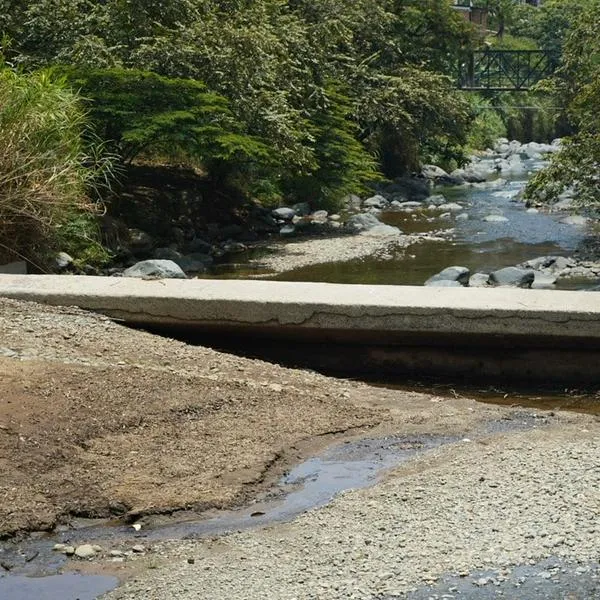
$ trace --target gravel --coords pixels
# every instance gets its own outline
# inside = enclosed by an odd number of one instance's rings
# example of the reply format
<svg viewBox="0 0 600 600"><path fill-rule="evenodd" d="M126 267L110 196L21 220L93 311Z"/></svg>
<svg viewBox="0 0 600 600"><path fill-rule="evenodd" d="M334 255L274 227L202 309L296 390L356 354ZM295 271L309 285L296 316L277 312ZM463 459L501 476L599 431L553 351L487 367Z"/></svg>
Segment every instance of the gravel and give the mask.
<svg viewBox="0 0 600 600"><path fill-rule="evenodd" d="M596 416L573 416L570 423L531 431L495 435L478 442L463 441L428 453L400 467L375 488L344 493L326 507L305 514L292 523L211 540L169 543L154 549L165 561L164 567L143 576L106 597L113 599L175 599L228 598L297 600L350 598L363 599L403 597L435 585L446 573L469 580L471 586L483 588L489 584L486 569L511 571L518 565L535 565L550 557L573 563L583 574L598 557L600 492L600 425ZM525 581L547 571L546 566L520 575ZM432 587L432 594L415 597L448 597ZM195 558L193 566L186 561L191 556Z"/></svg>

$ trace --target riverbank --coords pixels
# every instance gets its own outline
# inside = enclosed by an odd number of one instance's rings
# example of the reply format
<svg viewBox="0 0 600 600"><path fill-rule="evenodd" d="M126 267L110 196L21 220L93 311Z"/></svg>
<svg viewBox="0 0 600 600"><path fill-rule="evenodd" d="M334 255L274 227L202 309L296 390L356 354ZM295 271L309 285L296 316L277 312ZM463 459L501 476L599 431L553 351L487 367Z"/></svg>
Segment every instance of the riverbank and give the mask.
<svg viewBox="0 0 600 600"><path fill-rule="evenodd" d="M0 452L4 474L0 483L0 534L5 536L24 531L47 530L78 517L117 517L131 520L145 514L169 512L184 508L198 511L233 506L248 501L269 487L289 465L328 443L333 437L400 428L406 432L456 432L503 413L504 409L478 406L472 401L460 400L435 403L431 395L381 389L226 354L128 329L102 317L72 308L56 308L2 299L0 303L0 395Z"/></svg>

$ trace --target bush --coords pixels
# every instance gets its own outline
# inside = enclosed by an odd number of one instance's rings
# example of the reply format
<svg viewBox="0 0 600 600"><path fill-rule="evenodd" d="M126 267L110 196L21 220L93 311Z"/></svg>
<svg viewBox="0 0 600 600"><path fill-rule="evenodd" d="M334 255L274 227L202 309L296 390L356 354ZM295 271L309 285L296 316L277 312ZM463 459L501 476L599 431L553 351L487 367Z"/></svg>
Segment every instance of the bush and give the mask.
<svg viewBox="0 0 600 600"><path fill-rule="evenodd" d="M17 74L6 67L0 70L0 250L6 259L23 258L44 269L54 251L61 250L68 252L80 251L97 244L89 227L81 237L75 229L65 236L72 219L88 218L99 210L99 205L90 198L89 193L99 174L107 174L110 163L99 158L100 147L87 144L83 141L86 119L79 100L66 86L63 81L54 79L46 72L36 72L25 75Z"/></svg>

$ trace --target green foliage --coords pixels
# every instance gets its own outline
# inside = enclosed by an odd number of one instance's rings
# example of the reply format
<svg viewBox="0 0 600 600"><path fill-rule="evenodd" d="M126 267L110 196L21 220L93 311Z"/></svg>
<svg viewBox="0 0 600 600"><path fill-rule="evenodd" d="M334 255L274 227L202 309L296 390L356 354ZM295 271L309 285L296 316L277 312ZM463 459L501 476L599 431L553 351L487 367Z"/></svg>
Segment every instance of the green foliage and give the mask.
<svg viewBox="0 0 600 600"><path fill-rule="evenodd" d="M356 123L352 121L352 104L350 98L337 89L333 84L326 88L326 93L319 111L315 111L309 130L314 142L314 153L317 167L311 172L288 179L284 184L284 190L297 201L308 201L314 208L324 208L331 211L339 210L343 196L350 193L359 193L365 191L364 184L377 178L376 161L356 138L358 131Z"/></svg>
<svg viewBox="0 0 600 600"><path fill-rule="evenodd" d="M218 172L226 168L222 163L234 161L243 162L269 159L269 149L258 140L245 135L230 113L227 100L217 94L209 92L200 81L164 78L154 73L125 69L85 70L63 69L70 83L89 99L89 114L102 138L114 142L120 155L128 162L143 154L147 157L175 155L184 156L190 161Z"/></svg>
<svg viewBox="0 0 600 600"><path fill-rule="evenodd" d="M572 25L572 29L564 45L562 65L555 77L551 87L557 101L567 106L567 113L571 123L575 129L575 134L566 140L560 152L553 157L549 168L534 177L527 189L528 196L552 202L562 190L569 187L575 191L575 198L580 204L600 211L600 175L599 171L600 157L600 40L597 34L597 24L600 20L600 0L589 0L578 21Z"/></svg>
<svg viewBox="0 0 600 600"><path fill-rule="evenodd" d="M507 136L507 132L505 124L499 112L490 101L483 98L477 94L472 94L470 98L471 104L471 109L475 117L471 123L469 132L467 138L467 147L472 151L481 150L492 147L494 143L498 138Z"/></svg>
<svg viewBox="0 0 600 600"><path fill-rule="evenodd" d="M162 0L153 3L140 0L31 0L0 22L0 29L12 39L11 60L25 68L62 64L77 65L69 75L91 101L89 109L104 138L114 141L127 160L144 155L181 158L201 164L216 181L227 181L250 194L274 200L284 192L294 197L312 197L314 202L329 202L347 190L360 187L378 168L391 176L419 168L419 160L460 161L469 121L468 103L453 91L452 82L442 74L453 75L458 54L474 45L475 30L444 0Z"/></svg>
<svg viewBox="0 0 600 600"><path fill-rule="evenodd" d="M87 145L82 141L87 121L78 98L59 80L54 79L45 71L20 76L6 67L0 70L0 248L9 256L18 256L42 265L48 258L48 253L58 249L79 254L98 244L90 234L85 244L69 235L66 228L73 218L87 219L99 209L89 196L99 176L107 174L110 164L98 154L101 148Z"/></svg>

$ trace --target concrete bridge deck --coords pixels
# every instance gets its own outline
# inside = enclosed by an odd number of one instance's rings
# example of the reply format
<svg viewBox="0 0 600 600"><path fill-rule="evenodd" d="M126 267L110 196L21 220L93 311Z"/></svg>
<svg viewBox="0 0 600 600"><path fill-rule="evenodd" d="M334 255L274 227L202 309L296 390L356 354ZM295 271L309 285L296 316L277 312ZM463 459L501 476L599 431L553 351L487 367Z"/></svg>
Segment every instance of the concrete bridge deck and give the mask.
<svg viewBox="0 0 600 600"><path fill-rule="evenodd" d="M344 369L350 351L355 370L376 370L394 373L499 376L534 379L596 383L600 380L600 297L597 293L497 288L491 289L441 288L229 280L151 280L74 276L0 275L0 296L58 305L72 305L99 312L132 325L165 330L171 335L227 337L251 336L254 344L261 338L280 339L286 352L293 351L291 341L312 345L310 352L317 366Z"/></svg>

